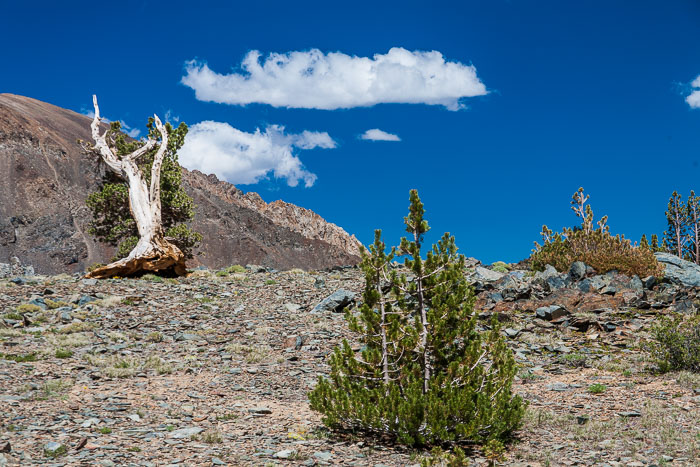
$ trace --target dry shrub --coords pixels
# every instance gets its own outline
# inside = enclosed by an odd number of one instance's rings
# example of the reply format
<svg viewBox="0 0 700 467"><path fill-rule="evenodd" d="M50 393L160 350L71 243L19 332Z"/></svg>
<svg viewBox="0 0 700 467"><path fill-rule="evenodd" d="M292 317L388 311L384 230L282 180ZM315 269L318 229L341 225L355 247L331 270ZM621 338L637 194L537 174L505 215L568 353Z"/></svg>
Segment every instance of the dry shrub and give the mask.
<svg viewBox="0 0 700 467"><path fill-rule="evenodd" d="M589 196L583 196L583 187L574 194L571 204L574 211L582 220L582 226L573 228L564 228L562 233L555 233L545 225L542 231L543 245L535 244L535 249L529 259L531 267L535 270L543 270L548 263L560 271L567 271L573 262L581 261L592 267L600 274L613 270L631 276L636 274L641 277L652 275L660 276L663 270L650 249L636 246L622 235L614 236L610 234L606 216L597 222L598 228L593 227L593 212L590 205L584 205Z"/></svg>

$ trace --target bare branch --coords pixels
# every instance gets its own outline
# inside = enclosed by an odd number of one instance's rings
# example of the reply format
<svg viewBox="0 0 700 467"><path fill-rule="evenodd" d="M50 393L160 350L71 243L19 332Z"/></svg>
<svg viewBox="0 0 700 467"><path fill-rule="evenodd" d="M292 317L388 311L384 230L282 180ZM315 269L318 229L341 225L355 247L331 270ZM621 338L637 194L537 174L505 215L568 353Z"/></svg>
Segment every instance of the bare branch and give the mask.
<svg viewBox="0 0 700 467"><path fill-rule="evenodd" d="M98 103L96 95L93 95L94 117L91 125L92 135L95 142L95 147L105 162L114 172L123 177L123 169L121 161L108 145L106 141L107 130L104 134L100 134L99 127L101 121Z"/></svg>
<svg viewBox="0 0 700 467"><path fill-rule="evenodd" d="M125 157L132 161L134 161L146 153L154 147L156 143L156 140L149 138L149 140L142 146L127 156Z"/></svg>
<svg viewBox="0 0 700 467"><path fill-rule="evenodd" d="M154 159L151 171L150 200L152 204L153 212L157 212L160 217L161 206L160 193L160 172L164 156L167 149L168 139L167 131L158 116L154 114L156 127L161 134L161 142Z"/></svg>

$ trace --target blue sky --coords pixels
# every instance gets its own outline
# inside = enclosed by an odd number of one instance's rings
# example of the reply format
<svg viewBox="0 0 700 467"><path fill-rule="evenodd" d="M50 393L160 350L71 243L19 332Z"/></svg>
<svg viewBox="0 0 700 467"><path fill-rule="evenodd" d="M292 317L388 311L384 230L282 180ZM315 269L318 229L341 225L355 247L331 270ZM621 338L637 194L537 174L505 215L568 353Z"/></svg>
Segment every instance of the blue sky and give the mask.
<svg viewBox="0 0 700 467"><path fill-rule="evenodd" d="M434 242L443 231L453 232L462 253L486 261L517 261L527 256L544 223L555 229L577 222L567 203L578 186L585 187L597 217L607 213L612 231L637 240L644 233L661 233L665 227L664 211L671 191L700 191L700 110L689 97L700 84L700 4L696 0L563 2L559 1L485 0L456 2L326 2L128 2L109 3L1 2L0 39L4 45L0 70L0 91L32 97L81 112L90 110L92 93L98 94L103 115L141 129L152 112L198 126L190 154L211 150L207 164L235 182L237 176L250 183L236 185L245 191L256 191L268 202L279 198L311 209L369 243L375 228L383 228L388 243L398 243L411 187L419 189L433 231L427 240ZM438 85L430 89L420 82L402 81L405 72L363 76L358 69L385 61L392 47L418 59L412 70L438 76ZM246 80L242 60L256 49L262 66L271 53L287 54L289 65L274 76ZM310 83L294 74L291 66L315 54L336 81ZM225 77L188 86L181 82L192 62ZM401 141L373 141L359 137L374 128L395 136ZM370 95L357 90L368 78L386 86ZM198 101L193 85L200 92L233 104ZM237 171L242 148L252 167ZM450 75L445 64L456 67L457 77ZM231 89L231 76L244 84Z"/></svg>

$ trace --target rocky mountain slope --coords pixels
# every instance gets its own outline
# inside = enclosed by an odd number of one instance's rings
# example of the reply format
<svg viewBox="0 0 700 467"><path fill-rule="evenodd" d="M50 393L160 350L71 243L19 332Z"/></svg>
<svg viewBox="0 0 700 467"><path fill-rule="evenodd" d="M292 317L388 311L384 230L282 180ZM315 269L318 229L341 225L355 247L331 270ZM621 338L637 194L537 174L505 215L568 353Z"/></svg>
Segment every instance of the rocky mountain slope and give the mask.
<svg viewBox="0 0 700 467"><path fill-rule="evenodd" d="M0 187L0 262L6 262L15 255L41 273L77 272L94 263L107 261L113 253L111 248L98 242L87 233L88 212L85 206L86 196L96 189L104 171L96 157L83 154L77 139L90 140L89 117L33 99L9 94L0 94L0 171L3 175ZM192 226L205 236L200 253L192 265L202 264L215 268L227 265L252 263L280 269L294 268L317 269L356 263L359 258L359 242L338 226L328 223L312 211L279 201L267 204L255 193L245 194L230 184L200 173L185 171L184 178L187 192L193 196L198 209Z"/></svg>
<svg viewBox="0 0 700 467"><path fill-rule="evenodd" d="M256 267L236 273L202 270L178 279L161 278L86 280L77 275L0 277L0 465L153 465L418 466L428 451L413 450L355 433L332 433L323 427L318 413L311 411L306 397L320 375L329 374L328 355L345 337L356 350L363 344L349 330L342 311L359 309L364 279L358 268L306 273L298 271L268 272ZM700 276L700 267L663 257L666 279L628 277L614 273L599 275L579 262L567 273L514 270L502 274L472 261L469 275L478 294L479 329L486 329L495 313L519 366L513 389L529 403L524 423L498 465L521 467L568 466L696 466L700 453L700 375L687 373L655 374L644 350L654 324L672 310L690 313L699 294L685 278ZM467 452L472 466L492 465L478 446Z"/></svg>

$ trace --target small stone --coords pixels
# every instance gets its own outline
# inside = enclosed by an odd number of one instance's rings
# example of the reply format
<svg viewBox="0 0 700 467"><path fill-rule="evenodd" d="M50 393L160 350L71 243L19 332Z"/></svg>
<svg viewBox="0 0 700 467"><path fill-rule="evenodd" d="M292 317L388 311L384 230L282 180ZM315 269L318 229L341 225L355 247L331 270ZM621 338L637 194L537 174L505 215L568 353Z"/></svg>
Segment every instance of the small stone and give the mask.
<svg viewBox="0 0 700 467"><path fill-rule="evenodd" d="M82 279L82 284L89 286L93 286L97 284L97 279Z"/></svg>
<svg viewBox="0 0 700 467"><path fill-rule="evenodd" d="M584 262L579 261L575 261L571 266L569 272L569 276L570 280L574 281L578 281L584 278L586 274L587 267Z"/></svg>
<svg viewBox="0 0 700 467"><path fill-rule="evenodd" d="M276 452L273 456L273 457L280 459L288 459L292 457L296 452L295 450L284 450Z"/></svg>
<svg viewBox="0 0 700 467"><path fill-rule="evenodd" d="M323 461L329 461L332 457L332 453L331 453L327 451L323 451L319 452L315 452L313 455L314 457Z"/></svg>
<svg viewBox="0 0 700 467"><path fill-rule="evenodd" d="M66 453L67 451L66 447L62 444L57 442L52 441L47 443L43 446L44 453L48 456L51 457L57 457L61 455Z"/></svg>
<svg viewBox="0 0 700 467"><path fill-rule="evenodd" d="M252 408L248 409L248 412L254 414L271 414L272 412L269 408L265 407L255 407L257 408Z"/></svg>
<svg viewBox="0 0 700 467"><path fill-rule="evenodd" d="M97 300L96 298L91 296L85 295L84 295L79 299L78 304L80 306L82 306L91 302ZM90 280L96 280L94 279L87 279Z"/></svg>
<svg viewBox="0 0 700 467"><path fill-rule="evenodd" d="M535 313L537 317L544 320L551 321L556 320L562 317L567 315L569 313L563 307L556 305L547 306L538 308Z"/></svg>
<svg viewBox="0 0 700 467"><path fill-rule="evenodd" d="M641 280L645 289L652 289L656 283L657 282L656 277L652 276L648 276Z"/></svg>
<svg viewBox="0 0 700 467"><path fill-rule="evenodd" d="M189 428L184 428L176 430L171 432L168 437L172 439L184 439L189 438L194 435L201 433L205 429L198 427L187 427Z"/></svg>
<svg viewBox="0 0 700 467"><path fill-rule="evenodd" d="M11 451L11 445L9 441L5 441L5 442L0 443L0 452L3 453L10 453Z"/></svg>
<svg viewBox="0 0 700 467"><path fill-rule="evenodd" d="M217 457L213 457L211 461L212 463L212 465L227 465L226 463L219 458Z"/></svg>

